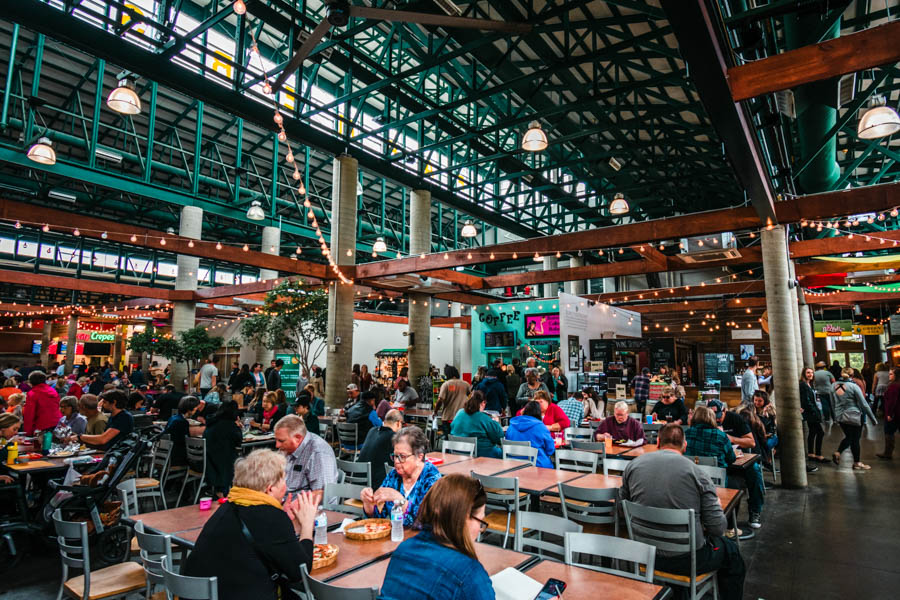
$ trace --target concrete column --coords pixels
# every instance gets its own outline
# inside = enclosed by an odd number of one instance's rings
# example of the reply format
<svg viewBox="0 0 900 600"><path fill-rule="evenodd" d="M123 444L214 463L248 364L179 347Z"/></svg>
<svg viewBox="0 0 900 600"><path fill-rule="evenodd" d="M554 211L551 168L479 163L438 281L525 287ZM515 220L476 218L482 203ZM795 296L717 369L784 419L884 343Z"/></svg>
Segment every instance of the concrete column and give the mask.
<svg viewBox="0 0 900 600"><path fill-rule="evenodd" d="M576 280L568 282L569 289L569 293L573 295L583 295L586 293L585 282L584 280ZM573 256L570 260L569 266L573 268L576 267L580 267L585 265L584 258L577 256Z"/></svg>
<svg viewBox="0 0 900 600"><path fill-rule="evenodd" d="M42 333L41 349L40 358L42 366L49 371L50 366L49 363L49 347L51 342L53 319L49 318L44 321Z"/></svg>
<svg viewBox="0 0 900 600"><path fill-rule="evenodd" d="M74 313L69 316L67 335L67 347L65 355L65 374L71 374L73 370L76 355L77 335L77 331L78 321L77 317Z"/></svg>
<svg viewBox="0 0 900 600"><path fill-rule="evenodd" d="M806 452L800 408L799 389L797 384L798 370L795 334L792 294L789 286L790 274L785 228L780 225L768 230L764 229L761 234L764 273L774 385L778 398L779 436L781 455L782 485L790 488L807 487L806 463Z"/></svg>
<svg viewBox="0 0 900 600"><path fill-rule="evenodd" d="M328 407L342 407L346 400L346 387L350 380L352 366L354 286L335 280L329 284L329 305L327 335L326 378L325 400ZM336 156L333 162L331 251L333 258L339 266L355 265L355 254L357 219L357 193L358 160L348 155ZM346 256L349 249L352 256Z"/></svg>
<svg viewBox="0 0 900 600"><path fill-rule="evenodd" d="M430 368L430 337L432 298L429 294L411 293L409 305L409 323L410 343L408 350L410 381L414 387L420 378L427 374ZM410 195L410 219L409 224L410 254L428 253L431 249L432 226L431 221L431 193L426 190L411 190Z"/></svg>
<svg viewBox="0 0 900 600"><path fill-rule="evenodd" d="M261 245L262 245L261 251L266 254L278 256L280 253L280 246L281 230L277 227L265 226L262 231ZM259 362L264 365L264 368L268 368L270 362L274 357L274 351L259 345L255 350L255 362ZM259 272L260 280L268 280L277 279L279 274L277 270L265 269L261 268Z"/></svg>
<svg viewBox="0 0 900 600"><path fill-rule="evenodd" d="M609 293L617 291L616 288L616 277L606 277L602 279L603 287L602 293Z"/></svg>
<svg viewBox="0 0 900 600"><path fill-rule="evenodd" d="M177 255L177 265L176 290L196 290L199 265L199 257L183 255ZM192 301L177 301L173 303L172 322L172 335L177 338L179 333L194 328L196 319L196 303ZM203 209L192 206L184 206L181 212L179 236L200 240L202 232ZM185 391L184 381L188 376L187 364L174 361L172 365L171 383L180 391Z"/></svg>
<svg viewBox="0 0 900 600"><path fill-rule="evenodd" d="M792 300L791 305L794 330L794 349L796 358L795 364L797 375L804 363L804 357L802 343L802 334L800 325L799 310L798 301L799 303L799 289L795 286L791 286L791 292ZM789 261L790 280L794 282L797 280L793 261Z"/></svg>
<svg viewBox="0 0 900 600"><path fill-rule="evenodd" d="M452 352L452 363L454 367L462 373L462 335L461 324L454 322L453 329ZM450 317L457 318L461 317L461 311L462 305L458 302L452 302L450 306Z"/></svg>
<svg viewBox="0 0 900 600"><path fill-rule="evenodd" d="M553 298L558 297L558 282L552 282L543 284L543 292L542 296L546 298ZM543 268L545 271L550 270L558 269L558 259L554 256L543 256Z"/></svg>
<svg viewBox="0 0 900 600"><path fill-rule="evenodd" d="M814 368L814 346L810 312L809 307L801 292L800 296L800 302L798 306L802 349L804 360L803 359L804 366Z"/></svg>
<svg viewBox="0 0 900 600"><path fill-rule="evenodd" d="M120 370L122 361L122 347L123 345L122 326L116 324L114 331L115 335L113 345L113 364L115 370Z"/></svg>

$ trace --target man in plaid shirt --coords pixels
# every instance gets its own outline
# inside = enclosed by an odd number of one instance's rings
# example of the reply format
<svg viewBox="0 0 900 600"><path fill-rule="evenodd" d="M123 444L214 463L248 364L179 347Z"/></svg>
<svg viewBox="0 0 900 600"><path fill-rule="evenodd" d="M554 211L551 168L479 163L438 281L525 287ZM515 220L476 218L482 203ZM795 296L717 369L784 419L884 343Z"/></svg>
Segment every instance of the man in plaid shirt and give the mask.
<svg viewBox="0 0 900 600"><path fill-rule="evenodd" d="M558 405L570 420L571 427L580 427L584 416L584 408L582 402L570 395L565 400L558 402Z"/></svg>
<svg viewBox="0 0 900 600"><path fill-rule="evenodd" d="M338 471L333 450L327 442L317 435L308 432L302 418L296 415L287 415L279 420L274 426L276 447L287 456L286 467L286 494L292 494L301 491L312 491L318 503L322 504L325 484L338 482Z"/></svg>
<svg viewBox="0 0 900 600"><path fill-rule="evenodd" d="M641 375L636 376L633 380L634 394L635 401L639 413L643 415L645 406L649 398L650 372L649 368L643 367Z"/></svg>
<svg viewBox="0 0 900 600"><path fill-rule="evenodd" d="M691 420L691 426L685 433L686 448L685 455L693 456L715 457L719 467L724 468L735 462L736 456L730 440L726 434L718 428L713 411L706 407L701 406L694 409Z"/></svg>

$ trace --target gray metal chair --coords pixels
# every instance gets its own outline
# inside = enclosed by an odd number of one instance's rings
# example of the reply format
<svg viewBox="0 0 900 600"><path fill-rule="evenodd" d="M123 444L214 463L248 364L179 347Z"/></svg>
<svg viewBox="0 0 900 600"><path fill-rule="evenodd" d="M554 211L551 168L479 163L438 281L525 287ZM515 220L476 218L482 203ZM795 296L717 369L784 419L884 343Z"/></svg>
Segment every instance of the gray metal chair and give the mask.
<svg viewBox="0 0 900 600"><path fill-rule="evenodd" d="M337 431L339 443L339 452L338 459L348 457L355 462L361 450L361 445L358 434L358 427L356 423L337 423L335 427Z"/></svg>
<svg viewBox="0 0 900 600"><path fill-rule="evenodd" d="M443 442L442 447L442 453L446 454L461 455L466 455L472 458L475 458L476 447L476 443L475 443L448 440Z"/></svg>
<svg viewBox="0 0 900 600"><path fill-rule="evenodd" d="M530 496L526 493L519 491L519 481L517 477L501 477L480 475L472 471L471 476L481 482L487 495L486 510L493 510L485 516L485 520L488 524L488 530L495 533L503 533L504 537L503 544L504 549L510 534L515 535L515 528L519 512L523 507L527 510L530 504Z"/></svg>
<svg viewBox="0 0 900 600"><path fill-rule="evenodd" d="M181 498L189 482L196 482L197 487L193 504L198 502L205 481L207 467L206 452L206 438L198 438L188 437L186 440L186 447L188 463L188 468L175 506L180 506Z"/></svg>
<svg viewBox="0 0 900 600"><path fill-rule="evenodd" d="M362 462L348 461L336 459L338 469L345 474L344 482L357 485L361 485L365 487L372 487L371 462Z"/></svg>
<svg viewBox="0 0 900 600"><path fill-rule="evenodd" d="M122 505L123 516L128 517L139 514L139 509L136 484L136 479L128 479L117 484L116 488L119 493Z"/></svg>
<svg viewBox="0 0 900 600"><path fill-rule="evenodd" d="M462 442L466 443L475 444L477 445L477 441L478 441L476 437L468 437L462 436L448 435L447 438L448 441Z"/></svg>
<svg viewBox="0 0 900 600"><path fill-rule="evenodd" d="M174 565L171 539L171 535L162 535L145 533L143 521L136 521L134 531L140 554L140 562L144 569L147 583L146 592L146 600L150 600L152 591L155 586L165 586L162 559L168 560L166 564Z"/></svg>
<svg viewBox="0 0 900 600"><path fill-rule="evenodd" d="M325 509L337 512L347 513L347 514L366 517L360 500L361 492L366 486L343 483L326 483L324 488L323 497L323 505ZM354 500L360 503L347 504L346 500Z"/></svg>
<svg viewBox="0 0 900 600"><path fill-rule="evenodd" d="M669 509L644 506L624 499L622 505L627 528L630 539L655 546L659 550L675 554L690 554L691 560L690 572L687 576L669 573L657 570L654 575L654 582L671 586L687 587L691 600L702 598L708 591L712 591L714 599L718 598L717 578L715 570L698 575L696 565L695 512L693 509Z"/></svg>
<svg viewBox="0 0 900 600"><path fill-rule="evenodd" d="M502 458L505 460L511 459L516 460L528 460L532 466L536 466L537 459L539 454L538 448L533 448L529 446L513 446L504 444L502 448Z"/></svg>
<svg viewBox="0 0 900 600"><path fill-rule="evenodd" d="M584 532L604 535L609 533L608 528L612 524L613 535L618 535L618 511L616 503L618 499L618 488L589 488L577 487L563 483L558 483L557 487L560 500L562 516L567 519L582 524Z"/></svg>
<svg viewBox="0 0 900 600"><path fill-rule="evenodd" d="M718 466L718 459L713 456L695 456L685 455L685 457L693 461L696 465L707 466L711 466L713 467Z"/></svg>
<svg viewBox="0 0 900 600"><path fill-rule="evenodd" d="M705 474L712 482L717 487L726 487L727 477L727 469L716 466L710 466L700 464L695 465L696 469Z"/></svg>
<svg viewBox="0 0 900 600"><path fill-rule="evenodd" d="M178 574L172 571L168 559L162 558L162 564L167 600L175 600L175 598L184 598L192 600L218 600L218 586L216 577L191 577Z"/></svg>
<svg viewBox="0 0 900 600"><path fill-rule="evenodd" d="M605 455L605 451L606 447L604 442L573 440L570 444L573 450L593 451L598 453L601 457L601 460Z"/></svg>
<svg viewBox="0 0 900 600"><path fill-rule="evenodd" d="M162 503L163 509L167 509L165 494L165 486L169 476L173 443L169 440L161 439L157 443L151 461L148 477L140 477L135 479L136 493L136 499L149 498L153 500L155 510L160 509L157 502L158 498Z"/></svg>
<svg viewBox="0 0 900 600"><path fill-rule="evenodd" d="M330 585L317 580L309 576L305 563L301 567L306 595L307 599L324 600L376 600L378 593L378 588L346 588Z"/></svg>
<svg viewBox="0 0 900 600"><path fill-rule="evenodd" d="M632 461L624 459L608 457L604 457L602 462L603 474L608 475L610 471L615 471L623 473L625 469L630 463Z"/></svg>
<svg viewBox="0 0 900 600"><path fill-rule="evenodd" d="M586 533L572 533L567 532L564 536L564 547L566 564L653 583L656 548L650 544L609 536ZM621 561L634 565L632 570L605 567L576 561L574 557L579 554L586 554L602 558L606 557L614 559L613 565L619 565Z"/></svg>
<svg viewBox="0 0 900 600"><path fill-rule="evenodd" d="M555 451L554 457L555 461L555 466L557 470L563 470L574 471L584 473L596 473L600 457L596 453L585 451L559 449Z"/></svg>
<svg viewBox="0 0 900 600"><path fill-rule="evenodd" d="M534 512L520 511L516 518L515 527L515 551L520 552L529 552L524 548L528 547L537 549L537 555L543 557L545 551L555 554L561 558L565 555L564 545L546 540L544 536L548 534L561 538L567 532L581 533L583 529L581 525L558 516Z"/></svg>
<svg viewBox="0 0 900 600"><path fill-rule="evenodd" d="M565 441L570 444L574 441L593 441L594 430L590 427L586 428L576 427L569 427L564 430Z"/></svg>
<svg viewBox="0 0 900 600"><path fill-rule="evenodd" d="M504 439L501 442L501 446L520 447L531 447L531 441L516 441Z"/></svg>
<svg viewBox="0 0 900 600"><path fill-rule="evenodd" d="M63 596L85 600L92 599L105 599L120 598L144 588L146 583L143 567L135 562L123 562L98 570L91 570L90 548L88 537L88 526L86 522L63 521L61 509L56 509L52 517L62 564L62 578L56 600L61 600ZM82 575L69 579L69 567L83 570Z"/></svg>

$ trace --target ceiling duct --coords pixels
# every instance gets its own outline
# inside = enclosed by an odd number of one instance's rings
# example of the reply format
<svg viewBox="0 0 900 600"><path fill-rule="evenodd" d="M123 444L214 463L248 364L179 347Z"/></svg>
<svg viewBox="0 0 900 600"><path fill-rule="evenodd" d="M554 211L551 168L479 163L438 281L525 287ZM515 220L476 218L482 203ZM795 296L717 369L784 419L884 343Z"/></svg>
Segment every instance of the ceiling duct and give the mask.
<svg viewBox="0 0 900 600"><path fill-rule="evenodd" d="M735 238L729 231L720 234L687 238L681 240L682 253L678 256L686 263L692 264L736 259L741 257L740 253L735 247Z"/></svg>

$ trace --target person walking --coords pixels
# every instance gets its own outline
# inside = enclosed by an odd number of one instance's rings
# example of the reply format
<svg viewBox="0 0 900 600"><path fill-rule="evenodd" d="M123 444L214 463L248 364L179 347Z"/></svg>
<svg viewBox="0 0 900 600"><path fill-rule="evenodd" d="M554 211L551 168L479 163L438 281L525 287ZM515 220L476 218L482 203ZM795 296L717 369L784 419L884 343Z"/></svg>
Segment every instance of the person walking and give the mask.
<svg viewBox="0 0 900 600"><path fill-rule="evenodd" d="M825 459L821 453L824 431L822 427L822 415L817 403L815 391L813 387L814 371L809 367L804 367L801 373L799 386L802 417L807 424L808 431L807 440L808 459L824 463Z"/></svg>
<svg viewBox="0 0 900 600"><path fill-rule="evenodd" d="M871 419L872 425L877 424L875 417L866 401L860 388L852 380L855 370L851 367L845 367L841 373L841 379L834 383L834 416L844 433L844 439L840 442L837 451L833 453L832 460L836 465L840 463L840 454L849 447L853 456L853 470L868 470L872 467L861 462L860 453L860 441L863 425L863 414L867 415Z"/></svg>
<svg viewBox="0 0 900 600"><path fill-rule="evenodd" d="M755 356L751 356L747 362L747 366L741 378L741 401L743 405L752 405L754 392L759 388L759 384L757 374L757 360Z"/></svg>
<svg viewBox="0 0 900 600"><path fill-rule="evenodd" d="M885 460L891 460L894 449L895 441L895 434L898 429L898 423L900 423L900 368L895 368L889 372L889 384L884 393L884 413L885 423L884 427L885 439L885 446L883 452L875 455L879 458Z"/></svg>
<svg viewBox="0 0 900 600"><path fill-rule="evenodd" d="M823 422L828 422L832 420L833 393L833 385L836 379L828 369L825 361L820 361L815 364L816 369L814 373L813 387L822 406L822 412Z"/></svg>

